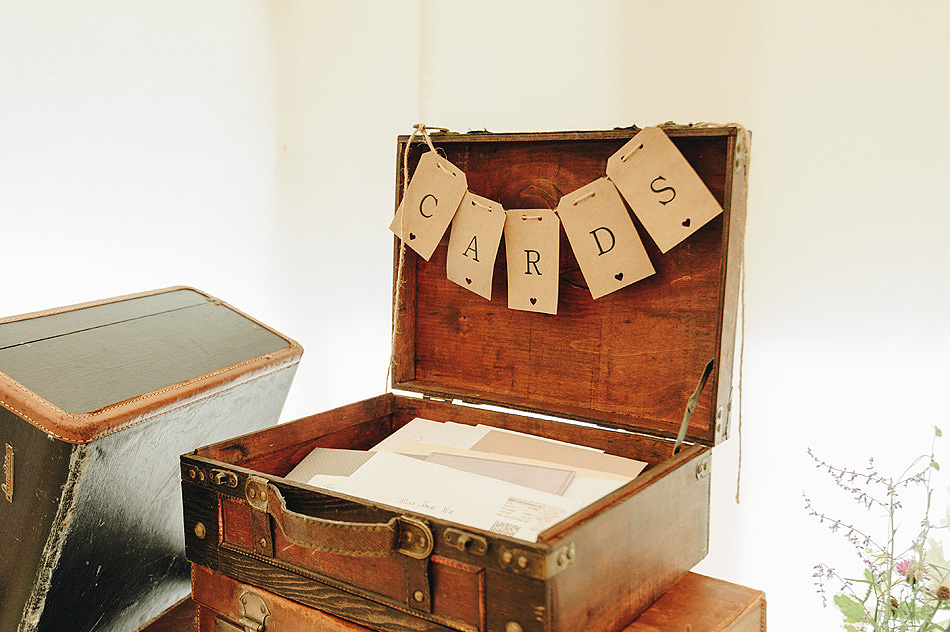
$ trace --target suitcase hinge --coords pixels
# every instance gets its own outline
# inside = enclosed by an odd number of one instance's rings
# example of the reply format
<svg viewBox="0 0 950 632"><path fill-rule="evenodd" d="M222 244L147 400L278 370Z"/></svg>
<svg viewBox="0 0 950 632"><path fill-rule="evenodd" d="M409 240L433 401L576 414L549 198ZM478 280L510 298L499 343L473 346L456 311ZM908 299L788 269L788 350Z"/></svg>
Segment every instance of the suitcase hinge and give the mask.
<svg viewBox="0 0 950 632"><path fill-rule="evenodd" d="M426 401L431 401L445 403L452 403L454 399L450 398L442 397L427 394L423 394L422 399Z"/></svg>
<svg viewBox="0 0 950 632"><path fill-rule="evenodd" d="M14 479L14 450L12 445L8 443L5 446L5 452L3 462L3 481L0 486L8 502L13 503Z"/></svg>
<svg viewBox="0 0 950 632"><path fill-rule="evenodd" d="M240 598L243 615L238 624L244 627L244 632L263 632L265 629L265 622L270 613L265 603L261 597L252 593L243 593Z"/></svg>
<svg viewBox="0 0 950 632"><path fill-rule="evenodd" d="M501 545L499 551L498 561L502 569L521 575L525 575L536 579L545 580L555 576L573 564L576 557L575 544L571 542L545 555L532 551Z"/></svg>

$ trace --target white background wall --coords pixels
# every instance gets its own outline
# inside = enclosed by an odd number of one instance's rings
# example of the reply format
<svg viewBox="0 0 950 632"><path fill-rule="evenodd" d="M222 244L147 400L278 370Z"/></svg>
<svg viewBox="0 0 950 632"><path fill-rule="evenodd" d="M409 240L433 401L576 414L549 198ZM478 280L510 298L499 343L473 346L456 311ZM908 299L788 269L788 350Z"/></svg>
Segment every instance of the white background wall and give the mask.
<svg viewBox="0 0 950 632"><path fill-rule="evenodd" d="M392 211L396 137L418 119L456 129L523 130L586 129L675 121L740 121L754 131L747 239L747 313L742 451L742 503L734 504L739 437L715 450L711 552L697 570L767 590L771 630L836 629L838 617L822 607L811 584L811 564L824 559L856 575L845 545L804 513L802 491L833 513L845 511L830 484L814 474L806 446L837 463L859 465L872 454L883 472L894 474L927 447L933 423L946 423L948 268L947 115L950 5L940 0L805 2L513 2L201 0L59 2L0 0L0 253L0 313L5 315L180 283L210 291L299 340L307 350L283 417L289 419L382 392L388 355L391 238L385 226ZM877 516L873 512L856 516L869 526Z"/></svg>

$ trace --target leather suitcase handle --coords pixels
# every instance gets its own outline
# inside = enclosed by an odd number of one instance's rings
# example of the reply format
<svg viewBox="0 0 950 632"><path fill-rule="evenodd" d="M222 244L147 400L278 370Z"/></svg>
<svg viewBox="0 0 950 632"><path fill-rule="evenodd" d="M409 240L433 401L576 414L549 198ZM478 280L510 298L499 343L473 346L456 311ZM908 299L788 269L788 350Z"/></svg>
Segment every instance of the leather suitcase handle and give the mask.
<svg viewBox="0 0 950 632"><path fill-rule="evenodd" d="M417 559L425 559L433 551L434 541L430 527L422 520L409 516L395 516L386 523L367 523L339 521L305 515L289 510L285 500L279 489L272 483L259 480L257 484L262 491L261 482L266 484L266 510L290 542L309 549L351 556L378 557L398 553ZM256 481L249 481L250 486Z"/></svg>

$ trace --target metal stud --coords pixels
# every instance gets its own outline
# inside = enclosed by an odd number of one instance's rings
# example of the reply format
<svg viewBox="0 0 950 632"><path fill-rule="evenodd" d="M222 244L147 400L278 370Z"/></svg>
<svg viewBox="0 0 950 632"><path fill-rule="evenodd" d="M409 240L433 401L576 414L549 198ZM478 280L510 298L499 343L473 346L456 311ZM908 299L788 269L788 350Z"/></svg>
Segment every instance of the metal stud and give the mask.
<svg viewBox="0 0 950 632"><path fill-rule="evenodd" d="M505 632L522 632L523 630L522 626L516 622L511 621L506 623Z"/></svg>
<svg viewBox="0 0 950 632"><path fill-rule="evenodd" d="M199 539L204 539L206 535L206 529L205 525L201 522L197 522L194 528L194 532Z"/></svg>
<svg viewBox="0 0 950 632"><path fill-rule="evenodd" d="M425 597L424 592L418 590L414 592L413 597L416 602L420 602L420 603L424 601Z"/></svg>

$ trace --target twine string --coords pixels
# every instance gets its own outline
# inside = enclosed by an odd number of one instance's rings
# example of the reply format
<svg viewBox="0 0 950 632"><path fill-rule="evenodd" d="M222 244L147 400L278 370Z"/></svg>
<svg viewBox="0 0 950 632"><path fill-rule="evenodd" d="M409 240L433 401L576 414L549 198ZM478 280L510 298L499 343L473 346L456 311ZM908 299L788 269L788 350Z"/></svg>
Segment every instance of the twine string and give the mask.
<svg viewBox="0 0 950 632"><path fill-rule="evenodd" d="M399 237L399 253L397 265L393 302L390 357L386 374L385 392L391 391L391 384L390 379L394 372L396 360L396 342L399 331L399 308L402 297L403 275L405 263L406 251L405 242L400 236L405 234L405 225L407 210L404 206L400 219ZM447 128L433 127L428 127L423 123L416 123L406 143L403 153L403 177L402 200L404 200L409 186L409 173L408 160L411 147L417 135L421 134L426 143L431 151L438 153L428 133L428 129L433 129L445 132Z"/></svg>

